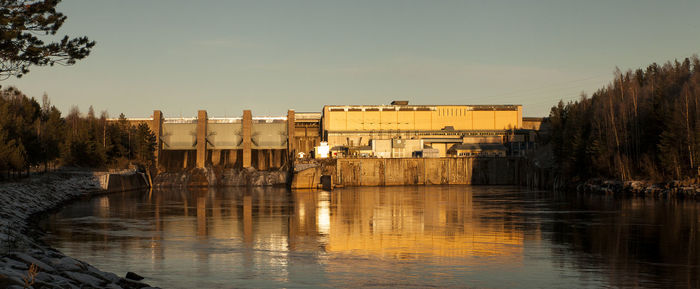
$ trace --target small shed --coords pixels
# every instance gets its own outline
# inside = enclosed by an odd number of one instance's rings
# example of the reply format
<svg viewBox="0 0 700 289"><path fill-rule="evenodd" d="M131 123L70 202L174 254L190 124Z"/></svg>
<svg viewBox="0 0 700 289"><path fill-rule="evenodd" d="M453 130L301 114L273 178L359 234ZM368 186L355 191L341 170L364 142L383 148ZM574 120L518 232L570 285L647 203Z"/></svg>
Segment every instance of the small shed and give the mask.
<svg viewBox="0 0 700 289"><path fill-rule="evenodd" d="M372 147L370 146L357 146L355 147L350 147L348 151L348 155L352 157L359 157L363 158L372 157L373 155Z"/></svg>
<svg viewBox="0 0 700 289"><path fill-rule="evenodd" d="M438 149L430 148L424 148L424 149L416 151L413 152L413 157L424 158L438 158L440 157L440 153Z"/></svg>

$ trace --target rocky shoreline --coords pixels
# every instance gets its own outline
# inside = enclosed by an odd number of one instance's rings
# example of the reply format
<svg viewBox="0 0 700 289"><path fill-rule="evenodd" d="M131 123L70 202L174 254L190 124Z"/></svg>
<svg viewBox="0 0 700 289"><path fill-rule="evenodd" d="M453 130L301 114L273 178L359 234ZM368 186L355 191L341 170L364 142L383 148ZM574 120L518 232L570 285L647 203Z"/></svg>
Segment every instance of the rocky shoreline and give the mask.
<svg viewBox="0 0 700 289"><path fill-rule="evenodd" d="M112 190L109 186L109 174L106 178L104 173L80 172L65 172L45 175L18 182L0 184L0 288L151 288L147 284L131 279L123 278L111 273L102 271L86 263L69 257L37 240L30 232L35 223L35 217L74 199L105 193ZM119 178L143 178L134 172L121 172Z"/></svg>
<svg viewBox="0 0 700 289"><path fill-rule="evenodd" d="M593 179L576 185L576 192L605 194L662 198L700 199L700 182L697 180L675 181L663 182L660 183L647 181L626 181L599 179Z"/></svg>

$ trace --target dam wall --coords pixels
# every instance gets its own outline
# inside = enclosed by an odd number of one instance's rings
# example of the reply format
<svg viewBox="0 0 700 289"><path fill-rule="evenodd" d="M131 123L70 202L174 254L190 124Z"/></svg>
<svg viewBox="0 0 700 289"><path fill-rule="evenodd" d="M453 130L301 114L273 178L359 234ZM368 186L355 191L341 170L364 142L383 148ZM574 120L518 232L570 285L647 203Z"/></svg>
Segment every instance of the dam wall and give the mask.
<svg viewBox="0 0 700 289"><path fill-rule="evenodd" d="M321 176L330 176L333 186L391 186L414 185L517 185L544 188L552 181L548 171L534 169L528 159L520 157L464 157L460 158L346 158L321 162L316 166L312 166L295 172L291 187L295 189L299 188L320 188Z"/></svg>
<svg viewBox="0 0 700 289"><path fill-rule="evenodd" d="M475 185L514 185L520 183L520 168L523 162L523 158L398 158L396 159L338 159L336 167L336 174L334 180L336 184L344 186L385 186L408 185L444 185L448 184Z"/></svg>

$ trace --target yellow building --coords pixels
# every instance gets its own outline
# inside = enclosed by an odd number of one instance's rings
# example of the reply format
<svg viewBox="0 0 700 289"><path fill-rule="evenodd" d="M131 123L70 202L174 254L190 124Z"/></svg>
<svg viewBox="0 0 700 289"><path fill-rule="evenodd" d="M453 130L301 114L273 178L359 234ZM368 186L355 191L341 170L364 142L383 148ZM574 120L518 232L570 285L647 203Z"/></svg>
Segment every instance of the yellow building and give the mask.
<svg viewBox="0 0 700 289"><path fill-rule="evenodd" d="M500 142L507 131L521 129L523 125L522 120L522 105L409 105L405 102L393 102L392 105L327 105L323 107L322 122L323 137L328 141L330 146L353 146L368 145L370 139L393 139L397 138L412 139L424 139L427 146L440 150L442 156L446 156L447 148L456 143L463 143L465 139L470 139L484 137Z"/></svg>

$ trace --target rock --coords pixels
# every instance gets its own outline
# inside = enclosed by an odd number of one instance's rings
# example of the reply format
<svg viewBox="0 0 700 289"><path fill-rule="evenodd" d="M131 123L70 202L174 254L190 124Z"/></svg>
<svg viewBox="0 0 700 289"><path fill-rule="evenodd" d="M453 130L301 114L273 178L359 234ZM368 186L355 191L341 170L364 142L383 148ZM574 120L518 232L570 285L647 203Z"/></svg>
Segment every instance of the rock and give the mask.
<svg viewBox="0 0 700 289"><path fill-rule="evenodd" d="M108 289L122 289L122 287L114 283L111 283L107 285L103 288Z"/></svg>
<svg viewBox="0 0 700 289"><path fill-rule="evenodd" d="M57 260L55 258L54 261L50 263L57 269L64 271L81 271L85 269L85 266L80 262L72 258L68 257L64 257Z"/></svg>
<svg viewBox="0 0 700 289"><path fill-rule="evenodd" d="M127 288L132 289L130 288L138 289L150 287L149 285L140 282L127 279L122 279L116 284L123 288Z"/></svg>
<svg viewBox="0 0 700 289"><path fill-rule="evenodd" d="M20 276L12 276L1 273L0 274L0 288L9 288L12 286L21 286L18 288L23 288L24 283Z"/></svg>
<svg viewBox="0 0 700 289"><path fill-rule="evenodd" d="M63 272L67 277L77 282L82 285L87 285L96 288L101 288L103 283L108 283L93 276L86 274L77 272L73 272L65 271L67 272Z"/></svg>
<svg viewBox="0 0 700 289"><path fill-rule="evenodd" d="M145 278L135 273L131 272L127 272L126 277L128 279L139 281L144 279Z"/></svg>
<svg viewBox="0 0 700 289"><path fill-rule="evenodd" d="M63 288L64 287L77 287L74 281L58 275L52 275L44 272L40 272L36 275L35 279L38 283L54 285L52 287L58 286Z"/></svg>
<svg viewBox="0 0 700 289"><path fill-rule="evenodd" d="M33 264L37 266L40 271L48 272L50 273L55 271L56 270L52 267L40 261L33 257L23 253L14 252L9 256L12 258L19 261L23 262L28 265L29 265Z"/></svg>
<svg viewBox="0 0 700 289"><path fill-rule="evenodd" d="M0 263L3 263L10 267L15 269L26 270L30 267L26 264L22 262L18 261L6 257L1 259L0 258Z"/></svg>
<svg viewBox="0 0 700 289"><path fill-rule="evenodd" d="M695 180L687 181L670 181L662 183L653 183L646 181L627 181L623 182L612 180L591 179L576 185L576 191L580 192L619 195L623 195L644 196L658 198L666 198L671 197L700 199L700 185L697 185Z"/></svg>
<svg viewBox="0 0 700 289"><path fill-rule="evenodd" d="M102 279L109 282L114 283L118 282L121 278L119 277L115 274L107 272L100 271L100 270L88 264L81 264L86 267L87 273L97 278Z"/></svg>
<svg viewBox="0 0 700 289"><path fill-rule="evenodd" d="M52 282L54 280L53 275L44 272L40 272L35 276L35 280L43 282L48 283Z"/></svg>
<svg viewBox="0 0 700 289"><path fill-rule="evenodd" d="M110 272L101 272L100 270L100 277L112 283L117 283L121 278L115 274Z"/></svg>
<svg viewBox="0 0 700 289"><path fill-rule="evenodd" d="M51 276L53 279L52 284L60 286L62 288L66 288L70 287L71 288L79 288L79 287L74 280L69 279L62 276L57 275L53 275Z"/></svg>

